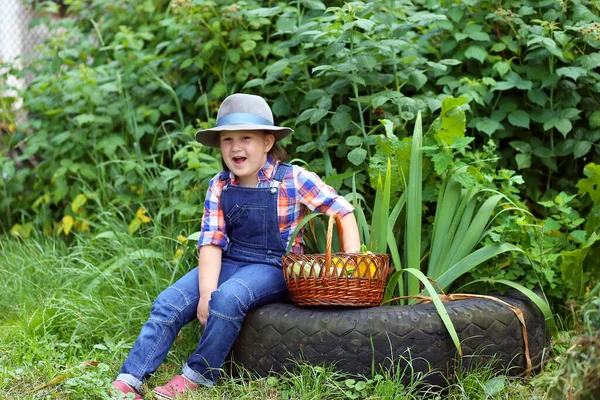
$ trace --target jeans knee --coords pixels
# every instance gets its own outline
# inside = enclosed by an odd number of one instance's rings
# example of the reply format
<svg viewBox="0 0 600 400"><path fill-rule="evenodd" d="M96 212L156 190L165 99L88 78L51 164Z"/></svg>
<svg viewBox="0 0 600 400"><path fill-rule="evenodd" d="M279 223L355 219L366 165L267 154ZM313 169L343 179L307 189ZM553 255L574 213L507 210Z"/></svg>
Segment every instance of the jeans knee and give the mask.
<svg viewBox="0 0 600 400"><path fill-rule="evenodd" d="M253 301L252 294L247 286L243 282L232 279L213 292L209 304L209 310L210 314L224 319L237 321L243 319L248 311L250 303Z"/></svg>
<svg viewBox="0 0 600 400"><path fill-rule="evenodd" d="M153 304L149 320L153 320L162 324L170 324L174 323L191 303L191 300L179 289L175 287L169 287L158 295Z"/></svg>

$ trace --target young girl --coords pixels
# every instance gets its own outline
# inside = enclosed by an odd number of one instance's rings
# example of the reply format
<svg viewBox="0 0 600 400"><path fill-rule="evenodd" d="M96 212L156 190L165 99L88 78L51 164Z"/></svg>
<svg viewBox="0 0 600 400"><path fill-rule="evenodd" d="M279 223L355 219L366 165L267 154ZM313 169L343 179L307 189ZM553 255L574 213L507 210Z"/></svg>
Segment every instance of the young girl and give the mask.
<svg viewBox="0 0 600 400"><path fill-rule="evenodd" d="M264 99L255 95L235 94L226 98L219 108L216 127L199 131L196 136L198 142L221 149L224 170L211 180L206 198L199 242L199 265L159 295L152 307L151 313L113 385L113 392L133 393L135 399L141 399L140 390L143 380L156 370L166 356L177 334L182 327L197 318L204 328L199 345L183 367L183 371L163 386L155 388L153 392L159 398L170 399L196 389L199 385L212 386L238 335L244 318L249 311L262 305L287 299L288 294L280 263L290 237L307 209L341 217L344 246L347 252L358 252L360 247L358 230L352 206L313 173L285 163L286 154L276 141L292 133L292 129L274 126L272 112ZM302 253L303 247L301 235L297 235L292 247L292 253Z"/></svg>

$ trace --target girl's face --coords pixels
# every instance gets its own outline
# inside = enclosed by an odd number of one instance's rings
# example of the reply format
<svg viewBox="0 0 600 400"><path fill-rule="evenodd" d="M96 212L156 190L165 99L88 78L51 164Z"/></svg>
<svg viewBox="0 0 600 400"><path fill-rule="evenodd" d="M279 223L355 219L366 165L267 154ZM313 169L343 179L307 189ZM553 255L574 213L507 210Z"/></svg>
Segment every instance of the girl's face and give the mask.
<svg viewBox="0 0 600 400"><path fill-rule="evenodd" d="M263 167L266 162L268 153L272 147L275 140L273 135L264 133L263 131L222 131L220 134L220 147L223 159L230 171L234 173L238 181L242 186L255 187L258 182L258 171Z"/></svg>

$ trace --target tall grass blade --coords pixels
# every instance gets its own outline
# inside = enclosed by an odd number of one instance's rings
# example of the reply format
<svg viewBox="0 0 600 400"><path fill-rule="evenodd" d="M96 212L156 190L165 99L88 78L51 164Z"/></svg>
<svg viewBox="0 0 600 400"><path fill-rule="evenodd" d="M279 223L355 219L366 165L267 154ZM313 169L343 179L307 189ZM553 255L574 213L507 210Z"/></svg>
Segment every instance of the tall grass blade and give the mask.
<svg viewBox="0 0 600 400"><path fill-rule="evenodd" d="M434 287L425 275L419 270L412 268L406 268L402 270L411 274L422 283L434 304L436 310L453 341L457 350L462 358L462 351L459 339L453 324L444 305Z"/></svg>
<svg viewBox="0 0 600 400"><path fill-rule="evenodd" d="M403 193L398 200L390 214L389 221L387 242L392 261L396 271L402 270L402 263L400 253L395 235L394 234L394 227L398 217L406 201L406 193ZM396 286L398 290L398 296L405 296L405 288L404 281L401 274L400 274L394 283L386 285L391 293L392 293L388 299L392 297L395 292ZM402 304L407 303L403 299Z"/></svg>
<svg viewBox="0 0 600 400"><path fill-rule="evenodd" d="M475 208L477 204L477 200L475 198L471 198L466 207L463 214L456 232L452 238L452 244L449 250L445 253L444 264L443 268L447 268L452 265L453 265L452 261L455 257L455 255L462 244L464 238L468 231L471 224ZM440 270L440 274L446 271L443 269Z"/></svg>
<svg viewBox="0 0 600 400"><path fill-rule="evenodd" d="M456 253L450 255L452 258L449 265L452 265L469 254L474 247L481 241L483 233L499 201L504 196L500 195L496 195L491 197L485 201L471 222L464 236L457 236L459 243Z"/></svg>
<svg viewBox="0 0 600 400"><path fill-rule="evenodd" d="M403 271L401 270L396 270L388 279L385 290L384 295L383 302L393 298L397 296L396 292L396 288L401 288ZM405 300L402 300L401 303L405 305ZM405 294L400 294L398 295L402 296Z"/></svg>
<svg viewBox="0 0 600 400"><path fill-rule="evenodd" d="M444 236L440 238L443 242L439 257L435 267L436 268L436 272L435 276L438 277L450 268L451 264L451 256L449 256L450 251L455 240L461 240L457 237L456 233L465 213L466 209L474 195L474 189L472 188L466 190L462 189L459 198L459 204L453 216L450 226ZM432 275L431 278L435 279Z"/></svg>
<svg viewBox="0 0 600 400"><path fill-rule="evenodd" d="M517 246L509 243L504 243L502 244L496 244L488 245L475 251L462 259L453 265L439 277L436 281L442 289L446 289L458 278L478 265L502 253L510 251L516 251L523 252L523 250Z"/></svg>
<svg viewBox="0 0 600 400"><path fill-rule="evenodd" d="M434 279L441 274L438 260L442 259L442 249L454 215L458 204L461 192L461 185L453 179L445 179L438 195L438 199L434 221L434 230L432 236L432 241L427 273L430 278Z"/></svg>
<svg viewBox="0 0 600 400"><path fill-rule="evenodd" d="M313 219L320 216L324 216L327 214L323 213L315 212L316 213L311 213L304 216L298 224L298 225L295 229L290 236L289 242L286 249L286 254L289 254L293 245L295 238L304 227L307 224Z"/></svg>
<svg viewBox="0 0 600 400"><path fill-rule="evenodd" d="M389 218L390 224L392 228L393 229L400 214L406 203L406 192L404 192L398 199L395 204L391 212L390 213Z"/></svg>
<svg viewBox="0 0 600 400"><path fill-rule="evenodd" d="M395 270L401 269L401 260L396 240L394 236L393 231L391 225L389 225L387 235L388 233L387 242L388 246L392 260Z"/></svg>
<svg viewBox="0 0 600 400"><path fill-rule="evenodd" d="M390 210L391 184L391 162L389 158L388 159L386 174L383 189L383 194L381 208L381 219L378 225L374 225L379 229L379 247L377 248L377 252L382 254L386 253L388 240L391 234L393 239L389 220ZM397 246L395 246L396 252L397 250Z"/></svg>
<svg viewBox="0 0 600 400"><path fill-rule="evenodd" d="M410 161L409 181L407 189L406 238L406 245L407 259L406 266L420 271L421 228L422 208L422 123L420 110L416 119L412 141ZM408 295L419 294L419 280L414 277L407 278L408 284Z"/></svg>
<svg viewBox="0 0 600 400"><path fill-rule="evenodd" d="M158 74L151 69L146 70L150 76L155 80L155 82L169 93L173 99L174 103L175 103L181 129L185 128L185 123L180 102L178 97L176 93L172 87L166 82L157 75Z"/></svg>
<svg viewBox="0 0 600 400"><path fill-rule="evenodd" d="M378 176L376 188L376 193L375 202L373 208L373 215L371 223L371 235L370 250L376 253L385 253L387 248L387 236L390 198L391 178L391 164L388 157L388 165L384 181L382 181L380 173Z"/></svg>
<svg viewBox="0 0 600 400"><path fill-rule="evenodd" d="M85 288L83 293L87 295L91 293L95 287L99 284L102 279L110 280L110 274L124 265L135 261L144 260L155 258L159 259L164 258L163 254L153 250L145 249L141 249L132 252L125 256L113 262L114 258L106 262L99 267L102 268L109 264L109 266L103 269L97 277Z"/></svg>

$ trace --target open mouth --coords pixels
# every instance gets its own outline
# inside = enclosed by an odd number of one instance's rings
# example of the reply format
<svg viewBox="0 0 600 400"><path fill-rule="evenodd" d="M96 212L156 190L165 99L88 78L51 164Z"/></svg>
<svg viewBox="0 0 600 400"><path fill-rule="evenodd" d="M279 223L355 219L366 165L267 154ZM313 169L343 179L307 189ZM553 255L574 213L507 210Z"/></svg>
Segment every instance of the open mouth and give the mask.
<svg viewBox="0 0 600 400"><path fill-rule="evenodd" d="M241 165L247 159L244 157L233 157L233 163L237 166Z"/></svg>

